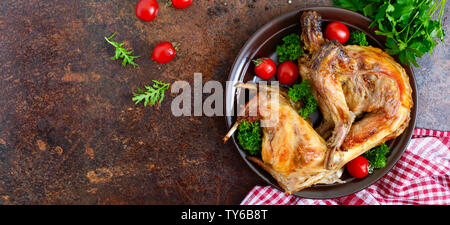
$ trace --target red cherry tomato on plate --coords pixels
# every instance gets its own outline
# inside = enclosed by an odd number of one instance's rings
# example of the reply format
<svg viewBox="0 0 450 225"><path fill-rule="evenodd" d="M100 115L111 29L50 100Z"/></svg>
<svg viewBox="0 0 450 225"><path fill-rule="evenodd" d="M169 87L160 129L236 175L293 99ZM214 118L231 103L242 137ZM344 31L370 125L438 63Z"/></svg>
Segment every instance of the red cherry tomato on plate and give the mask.
<svg viewBox="0 0 450 225"><path fill-rule="evenodd" d="M368 175L368 169L369 163L367 159L362 156L358 156L358 157L354 159L347 163L347 171L354 177L358 178L362 178Z"/></svg>
<svg viewBox="0 0 450 225"><path fill-rule="evenodd" d="M156 18L158 11L159 6L157 1L155 0L141 0L137 3L136 8L136 16L140 19L147 22L152 20Z"/></svg>
<svg viewBox="0 0 450 225"><path fill-rule="evenodd" d="M167 63L171 61L175 56L176 54L176 50L174 46L171 42L162 42L155 46L152 53L152 60L153 60L160 63Z"/></svg>
<svg viewBox="0 0 450 225"><path fill-rule="evenodd" d="M276 65L272 59L265 57L254 60L253 61L255 65L255 68L254 68L256 75L260 77L262 79L266 80L271 78L275 75L276 71Z"/></svg>
<svg viewBox="0 0 450 225"><path fill-rule="evenodd" d="M335 39L341 43L342 44L344 44L349 38L349 31L347 27L343 23L337 22L332 22L326 27L325 34L325 35L328 40L332 40Z"/></svg>
<svg viewBox="0 0 450 225"><path fill-rule="evenodd" d="M299 71L297 65L291 61L286 61L284 62L278 66L277 77L278 81L282 84L293 84L298 79Z"/></svg>
<svg viewBox="0 0 450 225"><path fill-rule="evenodd" d="M192 0L171 0L172 4L173 7L179 9L183 9L189 6L192 2Z"/></svg>

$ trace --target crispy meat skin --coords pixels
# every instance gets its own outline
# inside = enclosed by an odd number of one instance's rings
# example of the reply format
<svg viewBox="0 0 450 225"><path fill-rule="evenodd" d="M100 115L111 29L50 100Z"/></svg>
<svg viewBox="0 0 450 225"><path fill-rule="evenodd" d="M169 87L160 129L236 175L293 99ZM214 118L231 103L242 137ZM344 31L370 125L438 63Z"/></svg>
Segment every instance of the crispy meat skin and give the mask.
<svg viewBox="0 0 450 225"><path fill-rule="evenodd" d="M278 92L274 87L264 86L268 90L265 92L260 92L247 103L238 121L247 120L253 121L257 117L261 122L263 133L261 160L254 157L249 158L267 171L276 179L286 192L291 193L310 186L333 172L324 169L324 161L327 150L326 143L321 136L317 134L310 124L301 117L294 108L287 95L286 90L280 87Z"/></svg>
<svg viewBox="0 0 450 225"><path fill-rule="evenodd" d="M321 17L317 12L313 11L309 11L302 14L301 18L302 30L301 39L305 46L305 49L309 51L309 53L313 54L318 51L325 42L325 41L322 34L321 27Z"/></svg>
<svg viewBox="0 0 450 225"><path fill-rule="evenodd" d="M324 121L316 131L325 136L331 132L331 136L327 141L329 149L327 156L327 169L335 168L363 153L369 149L401 134L409 121L410 110L413 105L408 77L404 69L390 56L379 48L351 45L345 47L335 40L325 42L318 51L310 47L316 45L323 37L322 32L317 32L313 29L303 28L303 31L314 30L313 34L306 36L317 35L321 37L310 37L304 41L313 40L315 44L305 43L307 50L313 54L310 61L299 59L300 73L303 79L308 79L312 81L315 95L319 102L319 106L324 117ZM302 26L314 26L318 21L302 21ZM317 17L303 15L302 18L310 18L317 19ZM355 117L359 117L359 121L354 123ZM312 12L306 12L303 14L315 14Z"/></svg>

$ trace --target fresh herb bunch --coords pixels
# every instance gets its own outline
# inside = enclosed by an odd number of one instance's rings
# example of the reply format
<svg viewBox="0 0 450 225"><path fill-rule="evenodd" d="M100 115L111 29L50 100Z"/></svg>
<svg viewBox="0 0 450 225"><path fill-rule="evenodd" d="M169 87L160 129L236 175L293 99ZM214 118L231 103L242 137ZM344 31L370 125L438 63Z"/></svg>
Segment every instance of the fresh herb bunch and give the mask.
<svg viewBox="0 0 450 225"><path fill-rule="evenodd" d="M239 125L238 130L238 136L237 134L238 141L242 148L248 151L250 155L259 155L261 151L262 139L262 132L258 121L252 122L244 121Z"/></svg>
<svg viewBox="0 0 450 225"><path fill-rule="evenodd" d="M115 54L112 58L111 56L111 60L116 60L122 58L123 58L122 65L122 66L126 66L128 64L127 63L132 65L134 67L139 66L133 60L141 56L132 56L133 50L129 50L123 47L125 43L120 43L110 40L117 34L115 33L108 37L104 37L108 43L109 43L115 47Z"/></svg>
<svg viewBox="0 0 450 225"><path fill-rule="evenodd" d="M348 42L346 43L350 44L364 46L368 46L369 43L368 43L367 39L366 34L361 31L357 30L354 30L350 32L350 36Z"/></svg>
<svg viewBox="0 0 450 225"><path fill-rule="evenodd" d="M302 82L298 84L294 84L290 89L289 87L288 95L292 101L297 101L301 100L303 104L303 107L299 109L298 113L304 118L308 118L307 117L318 109L318 103L314 97L311 88L311 84L309 80L303 80Z"/></svg>
<svg viewBox="0 0 450 225"><path fill-rule="evenodd" d="M276 47L276 52L278 56L278 59L280 63L287 61L293 61L299 58L303 53L302 49L300 45L301 43L299 35L298 35L294 33L283 37L283 44Z"/></svg>
<svg viewBox="0 0 450 225"><path fill-rule="evenodd" d="M381 144L383 145L379 145L376 147L371 149L363 154L363 155L369 162L371 167L376 169L385 167L386 165L387 157L386 159L386 154L390 151L388 146L385 144Z"/></svg>
<svg viewBox="0 0 450 225"><path fill-rule="evenodd" d="M141 88L137 87L138 93L133 93L133 96L132 101L134 101L136 105L137 104L142 101L144 100L144 106L147 106L147 104L154 105L156 102L161 103L163 100L165 96L165 90L169 89L170 84L155 80L152 81L154 82L152 86L145 86L145 90L139 89Z"/></svg>
<svg viewBox="0 0 450 225"><path fill-rule="evenodd" d="M386 36L386 52L392 55L398 55L400 62L404 64L412 64L417 67L419 67L416 60L428 52L432 53L434 47L439 43L435 40L438 39L443 43L445 34L441 22L444 14L445 0L334 0L334 5L363 13L366 16L373 20L370 27L379 26L375 34ZM437 20L431 19L436 15Z"/></svg>

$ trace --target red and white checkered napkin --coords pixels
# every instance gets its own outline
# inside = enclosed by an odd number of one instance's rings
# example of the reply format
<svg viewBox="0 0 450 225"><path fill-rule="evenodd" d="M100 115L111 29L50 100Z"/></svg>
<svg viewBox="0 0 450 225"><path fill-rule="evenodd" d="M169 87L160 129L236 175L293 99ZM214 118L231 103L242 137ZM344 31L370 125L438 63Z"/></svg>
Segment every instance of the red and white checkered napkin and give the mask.
<svg viewBox="0 0 450 225"><path fill-rule="evenodd" d="M429 204L450 205L450 131L440 131L421 129L415 129L413 137L403 155L394 167L383 177L375 183L362 191L346 196L333 199L319 200L300 198L292 195L288 195L270 186L255 186L240 204L247 205L336 205L342 204L349 205L358 205L365 204L369 205L384 204Z"/></svg>

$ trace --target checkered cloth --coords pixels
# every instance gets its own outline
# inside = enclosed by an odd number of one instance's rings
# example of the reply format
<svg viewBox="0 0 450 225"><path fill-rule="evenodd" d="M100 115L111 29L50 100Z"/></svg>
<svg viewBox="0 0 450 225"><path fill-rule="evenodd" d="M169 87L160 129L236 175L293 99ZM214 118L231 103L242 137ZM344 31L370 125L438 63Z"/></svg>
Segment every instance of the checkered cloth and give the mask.
<svg viewBox="0 0 450 225"><path fill-rule="evenodd" d="M247 205L343 205L371 205L404 204L411 205L415 204L446 205L450 205L450 131L440 131L421 129L415 129L414 133L409 145L400 159L392 169L383 177L375 183L362 191L346 196L333 199L319 200L302 198L285 194L274 188L269 186L255 186L240 204Z"/></svg>

